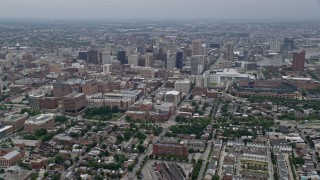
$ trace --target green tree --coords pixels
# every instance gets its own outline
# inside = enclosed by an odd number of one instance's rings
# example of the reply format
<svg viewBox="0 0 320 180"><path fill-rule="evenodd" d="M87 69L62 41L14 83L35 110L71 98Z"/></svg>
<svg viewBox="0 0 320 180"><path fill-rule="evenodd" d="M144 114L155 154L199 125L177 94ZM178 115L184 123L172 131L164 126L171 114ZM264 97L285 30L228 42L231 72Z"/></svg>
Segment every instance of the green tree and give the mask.
<svg viewBox="0 0 320 180"><path fill-rule="evenodd" d="M47 134L47 130L43 128L39 129L38 128L35 132L35 136L39 137L43 136Z"/></svg>

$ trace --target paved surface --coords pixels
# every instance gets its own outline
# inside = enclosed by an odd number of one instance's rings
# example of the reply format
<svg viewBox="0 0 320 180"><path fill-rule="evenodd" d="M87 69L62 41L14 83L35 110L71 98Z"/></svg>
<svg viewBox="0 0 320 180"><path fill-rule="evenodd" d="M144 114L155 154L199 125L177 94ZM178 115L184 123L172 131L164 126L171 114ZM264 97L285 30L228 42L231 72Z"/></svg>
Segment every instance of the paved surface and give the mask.
<svg viewBox="0 0 320 180"><path fill-rule="evenodd" d="M290 165L289 156L290 155L286 153L284 154L285 156L288 167L289 175L290 179L294 180L292 179L294 179L293 170Z"/></svg>
<svg viewBox="0 0 320 180"><path fill-rule="evenodd" d="M274 178L273 174L274 174L273 170L273 166L271 157L270 142L268 139L268 146L266 148L267 153L268 167L269 176L269 180L274 180Z"/></svg>
<svg viewBox="0 0 320 180"><path fill-rule="evenodd" d="M210 153L210 151L213 147L212 145L213 141L211 139L209 142L208 140L208 144L205 151L204 152L202 158L202 160L204 160L201 167L198 178L196 179L199 180L203 179L203 177L206 165L208 161L208 157Z"/></svg>
<svg viewBox="0 0 320 180"><path fill-rule="evenodd" d="M225 157L227 153L225 152L226 146L227 145L223 145L221 152L221 154L219 158L219 162L218 167L219 165L218 169L218 173L217 173L219 177L222 177L222 167L224 160Z"/></svg>

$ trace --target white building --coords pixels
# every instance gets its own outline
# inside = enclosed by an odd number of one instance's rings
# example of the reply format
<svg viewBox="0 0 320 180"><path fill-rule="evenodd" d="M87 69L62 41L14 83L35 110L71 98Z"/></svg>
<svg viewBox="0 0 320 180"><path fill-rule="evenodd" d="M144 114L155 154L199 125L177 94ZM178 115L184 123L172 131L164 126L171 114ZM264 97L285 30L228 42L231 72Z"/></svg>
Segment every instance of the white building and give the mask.
<svg viewBox="0 0 320 180"><path fill-rule="evenodd" d="M110 73L111 71L112 73L112 65L110 64L104 64L103 66L102 64L103 74L105 74L106 75Z"/></svg>
<svg viewBox="0 0 320 180"><path fill-rule="evenodd" d="M169 54L167 57L167 62L166 69L170 70L174 70L176 67L176 55L174 54Z"/></svg>
<svg viewBox="0 0 320 180"><path fill-rule="evenodd" d="M153 67L154 63L154 58L152 53L146 53L145 56L145 66L148 67Z"/></svg>
<svg viewBox="0 0 320 180"><path fill-rule="evenodd" d="M138 66L138 62L139 56L138 54L130 54L128 57L128 64L136 66Z"/></svg>
<svg viewBox="0 0 320 180"><path fill-rule="evenodd" d="M185 79L183 80L177 80L175 83L175 90L180 92L189 93L191 89L191 81L189 79Z"/></svg>

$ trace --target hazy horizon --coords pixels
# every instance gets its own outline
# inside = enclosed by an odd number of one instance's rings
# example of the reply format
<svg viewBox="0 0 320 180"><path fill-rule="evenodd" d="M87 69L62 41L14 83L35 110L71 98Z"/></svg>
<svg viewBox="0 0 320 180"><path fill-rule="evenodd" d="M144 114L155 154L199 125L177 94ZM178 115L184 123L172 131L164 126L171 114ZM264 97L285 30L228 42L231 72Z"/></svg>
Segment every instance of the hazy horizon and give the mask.
<svg viewBox="0 0 320 180"><path fill-rule="evenodd" d="M0 12L0 18L31 18L84 19L162 19L174 18L177 19L262 19L320 19L320 0L197 0L109 0L22 0L0 0L0 5L2 8Z"/></svg>

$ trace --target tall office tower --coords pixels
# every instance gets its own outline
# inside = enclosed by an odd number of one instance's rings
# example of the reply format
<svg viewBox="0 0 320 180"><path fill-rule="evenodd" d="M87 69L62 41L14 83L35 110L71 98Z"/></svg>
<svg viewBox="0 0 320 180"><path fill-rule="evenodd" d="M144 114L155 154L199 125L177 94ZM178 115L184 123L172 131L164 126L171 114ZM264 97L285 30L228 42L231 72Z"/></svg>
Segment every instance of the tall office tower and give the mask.
<svg viewBox="0 0 320 180"><path fill-rule="evenodd" d="M145 66L148 67L153 67L154 63L154 58L153 53L146 53L145 56Z"/></svg>
<svg viewBox="0 0 320 180"><path fill-rule="evenodd" d="M111 64L112 62L112 58L111 53L105 50L105 51L102 52L102 64Z"/></svg>
<svg viewBox="0 0 320 180"><path fill-rule="evenodd" d="M121 50L120 51L119 50L117 54L117 58L121 63L122 64L128 64L126 56L125 51Z"/></svg>
<svg viewBox="0 0 320 180"><path fill-rule="evenodd" d="M228 42L226 45L227 47L227 51L225 57L225 59L229 61L233 61L234 59L234 44L232 42Z"/></svg>
<svg viewBox="0 0 320 180"><path fill-rule="evenodd" d="M192 43L192 54L195 55L201 55L202 49L202 41L200 40L193 40Z"/></svg>
<svg viewBox="0 0 320 180"><path fill-rule="evenodd" d="M103 72L103 74L107 75L108 74L111 72L112 72L112 65L110 64L105 64L102 66Z"/></svg>
<svg viewBox="0 0 320 180"><path fill-rule="evenodd" d="M292 71L297 72L304 71L305 57L305 51L301 51L299 52L294 52L293 55L292 70Z"/></svg>
<svg viewBox="0 0 320 180"><path fill-rule="evenodd" d="M294 38L284 38L284 45L283 43L284 49L282 50L287 51L292 51L294 47Z"/></svg>
<svg viewBox="0 0 320 180"><path fill-rule="evenodd" d="M138 66L138 62L140 61L138 61L139 57L138 54L130 54L128 57L128 64L136 66Z"/></svg>
<svg viewBox="0 0 320 180"><path fill-rule="evenodd" d="M197 75L198 73L198 68L199 64L198 59L196 56L192 56L191 59L191 75Z"/></svg>
<svg viewBox="0 0 320 180"><path fill-rule="evenodd" d="M279 39L272 39L270 43L270 50L274 52L280 52L281 47L281 43Z"/></svg>
<svg viewBox="0 0 320 180"><path fill-rule="evenodd" d="M182 51L178 51L176 55L176 68L178 69L182 69L183 65L183 52Z"/></svg>
<svg viewBox="0 0 320 180"><path fill-rule="evenodd" d="M98 53L98 51L93 49L93 50L88 51L88 57L87 62L90 63L95 64L99 64Z"/></svg>
<svg viewBox="0 0 320 180"><path fill-rule="evenodd" d="M176 66L176 54L170 54L168 51L167 58L166 69L169 70L174 70Z"/></svg>

